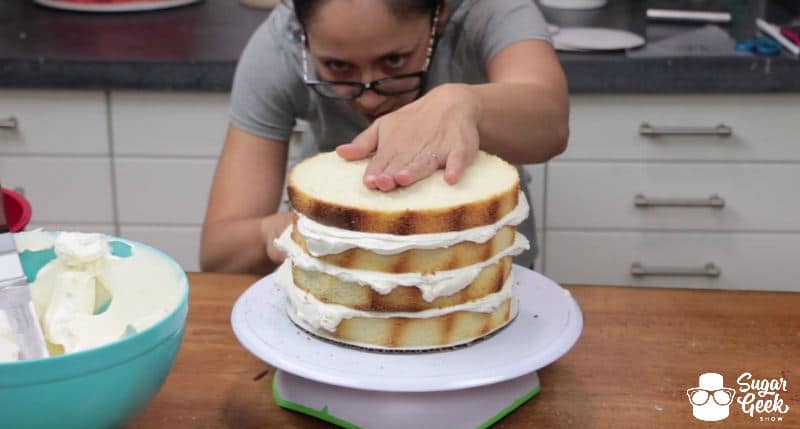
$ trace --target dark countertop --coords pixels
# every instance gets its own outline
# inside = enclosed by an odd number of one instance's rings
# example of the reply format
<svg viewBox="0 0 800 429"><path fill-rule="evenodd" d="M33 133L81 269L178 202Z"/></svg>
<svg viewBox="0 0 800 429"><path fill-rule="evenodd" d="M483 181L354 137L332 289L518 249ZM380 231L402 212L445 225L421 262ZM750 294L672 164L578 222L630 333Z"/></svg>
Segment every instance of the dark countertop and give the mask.
<svg viewBox="0 0 800 429"><path fill-rule="evenodd" d="M230 88L236 62L251 33L268 15L268 11L241 6L236 0L208 0L182 7L157 11L130 13L87 13L63 11L39 6L28 0L0 1L0 87L28 87L161 89L226 91Z"/></svg>
<svg viewBox="0 0 800 429"><path fill-rule="evenodd" d="M99 14L61 11L36 5L30 0L0 1L0 88L80 88L227 91L230 87L236 61L249 36L269 12L246 7L233 0L208 0L180 8L139 13ZM653 93L700 92L800 92L800 60L785 54L773 58L735 55L708 57L631 58L621 52L607 53L559 53L572 92L648 92ZM596 25L627 29L644 36L652 42L694 27L690 25L647 24L644 17L646 7L656 2L612 0L600 11L560 11L542 8L549 22L565 25ZM753 16L773 16L780 11L766 1L721 2L740 5L734 14L734 22L724 27L736 39L753 37Z"/></svg>

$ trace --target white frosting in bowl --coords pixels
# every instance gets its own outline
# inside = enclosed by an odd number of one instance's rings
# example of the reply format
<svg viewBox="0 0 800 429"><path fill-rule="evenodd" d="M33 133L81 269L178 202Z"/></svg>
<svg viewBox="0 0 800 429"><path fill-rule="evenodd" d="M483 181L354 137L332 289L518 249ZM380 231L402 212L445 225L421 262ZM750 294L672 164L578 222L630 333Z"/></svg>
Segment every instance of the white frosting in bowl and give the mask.
<svg viewBox="0 0 800 429"><path fill-rule="evenodd" d="M122 241L131 247L131 255L123 257L113 256L109 246L109 237L99 234L62 233L57 236L44 232L27 232L14 235L18 250L42 251L52 246L57 257L43 266L30 286L34 306L52 355L75 352L107 344L148 328L166 317L180 305L184 290L175 273L175 267L154 251ZM14 337L7 325L6 315L0 311L0 361L18 359Z"/></svg>

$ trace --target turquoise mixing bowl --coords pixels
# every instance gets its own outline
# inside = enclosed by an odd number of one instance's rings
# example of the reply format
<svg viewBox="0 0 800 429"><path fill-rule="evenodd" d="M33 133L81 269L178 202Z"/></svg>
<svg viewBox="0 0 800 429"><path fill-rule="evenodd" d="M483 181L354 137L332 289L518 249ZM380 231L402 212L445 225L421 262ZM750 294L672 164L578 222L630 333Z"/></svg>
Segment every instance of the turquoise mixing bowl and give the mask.
<svg viewBox="0 0 800 429"><path fill-rule="evenodd" d="M182 341L188 310L189 283L185 273L171 257L149 246L120 238L108 237L115 255L132 247L146 249L156 253L174 269L175 278L182 287L182 297L178 306L166 317L147 329L105 346L65 355L27 361L0 363L0 429L84 429L120 427L137 415L156 394L169 373ZM30 280L51 257L45 252L26 252L21 254L24 269Z"/></svg>

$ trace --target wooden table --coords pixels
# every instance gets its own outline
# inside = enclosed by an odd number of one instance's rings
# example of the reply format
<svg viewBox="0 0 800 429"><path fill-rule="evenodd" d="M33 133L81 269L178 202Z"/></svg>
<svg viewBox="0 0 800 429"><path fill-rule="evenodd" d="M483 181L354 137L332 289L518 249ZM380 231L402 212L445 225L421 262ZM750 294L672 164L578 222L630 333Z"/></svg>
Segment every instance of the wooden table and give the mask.
<svg viewBox="0 0 800 429"><path fill-rule="evenodd" d="M497 428L606 427L621 428L750 427L787 429L800 426L800 293L779 293L584 286L568 286L584 312L584 330L576 346L558 361L539 371L543 391L493 427ZM271 396L271 383L275 369L251 355L236 340L229 323L232 306L240 294L259 278L252 275L190 274L191 291L189 316L185 339L173 369L162 390L130 427L140 428L324 428L329 424L278 407ZM785 414L745 415L737 401L730 406L730 417L718 424L695 420L685 390L698 385L698 375L709 371L723 374L725 387L739 388L735 380L746 371L758 378L786 378L788 391L779 393L790 410ZM760 417L783 417L783 422L763 422Z"/></svg>

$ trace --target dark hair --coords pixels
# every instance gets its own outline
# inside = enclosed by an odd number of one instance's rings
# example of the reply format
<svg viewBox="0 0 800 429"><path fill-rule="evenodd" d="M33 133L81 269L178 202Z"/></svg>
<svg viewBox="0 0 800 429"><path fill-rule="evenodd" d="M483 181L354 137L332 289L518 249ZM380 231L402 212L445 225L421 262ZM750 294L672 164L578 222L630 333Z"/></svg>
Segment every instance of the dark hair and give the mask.
<svg viewBox="0 0 800 429"><path fill-rule="evenodd" d="M432 15L438 5L445 0L383 0L395 15L401 17L407 17L415 15ZM324 3L331 0L292 0L293 8L300 24L304 27L313 16L316 10Z"/></svg>

